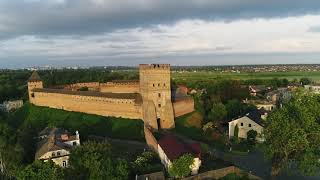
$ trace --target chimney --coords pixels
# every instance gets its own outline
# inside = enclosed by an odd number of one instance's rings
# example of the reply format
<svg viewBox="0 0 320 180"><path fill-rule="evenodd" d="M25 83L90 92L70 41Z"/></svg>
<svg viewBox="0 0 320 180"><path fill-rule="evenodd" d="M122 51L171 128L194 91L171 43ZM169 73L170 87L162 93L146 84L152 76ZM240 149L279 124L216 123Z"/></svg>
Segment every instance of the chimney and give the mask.
<svg viewBox="0 0 320 180"><path fill-rule="evenodd" d="M76 139L79 140L80 139L78 130L74 133L76 133Z"/></svg>

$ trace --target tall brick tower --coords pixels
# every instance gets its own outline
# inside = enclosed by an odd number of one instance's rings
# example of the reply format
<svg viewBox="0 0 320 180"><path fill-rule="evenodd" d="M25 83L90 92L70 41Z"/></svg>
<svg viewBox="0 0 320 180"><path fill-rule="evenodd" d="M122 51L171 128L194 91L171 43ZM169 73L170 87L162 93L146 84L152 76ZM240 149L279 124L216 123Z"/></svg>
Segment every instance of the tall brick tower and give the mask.
<svg viewBox="0 0 320 180"><path fill-rule="evenodd" d="M43 88L43 83L40 77L36 71L34 71L28 81L28 89L29 99L30 103L33 103L34 94L33 94L32 90L38 88Z"/></svg>
<svg viewBox="0 0 320 180"><path fill-rule="evenodd" d="M170 74L170 64L139 64L140 87L140 91L143 101L143 119L145 123L155 129L165 129L174 128L175 124L174 119L173 107L171 99Z"/></svg>

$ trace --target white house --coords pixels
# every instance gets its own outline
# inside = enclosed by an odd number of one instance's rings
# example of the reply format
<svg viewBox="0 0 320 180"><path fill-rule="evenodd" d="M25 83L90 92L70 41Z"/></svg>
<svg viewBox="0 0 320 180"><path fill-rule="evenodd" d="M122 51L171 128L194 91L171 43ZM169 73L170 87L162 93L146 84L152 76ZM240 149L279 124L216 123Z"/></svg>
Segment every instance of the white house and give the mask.
<svg viewBox="0 0 320 180"><path fill-rule="evenodd" d="M173 161L185 154L192 154L194 157L194 161L192 165L190 167L192 176L193 175L198 174L198 171L201 165L201 151L200 144L198 143L191 144L187 144L179 140L175 137L170 135L167 135L163 137L158 141L158 153L161 161L167 170L172 166Z"/></svg>
<svg viewBox="0 0 320 180"><path fill-rule="evenodd" d="M9 112L13 110L17 109L23 106L23 100L16 100L12 101L7 101L3 102L3 105L2 103L1 107L4 111Z"/></svg>
<svg viewBox="0 0 320 180"><path fill-rule="evenodd" d="M262 132L264 127L264 118L265 120L267 114L265 112L257 110L258 111L253 111L240 118L233 120L229 122L229 138L231 138L235 136L234 131L235 133L235 128L237 125L239 130L238 133L238 137L241 138L246 139L248 131L252 130L256 131L258 135L257 134L256 140L263 143L264 139L262 136Z"/></svg>
<svg viewBox="0 0 320 180"><path fill-rule="evenodd" d="M309 91L317 94L320 94L320 85L305 85L304 88Z"/></svg>
<svg viewBox="0 0 320 180"><path fill-rule="evenodd" d="M251 104L257 107L257 109L263 109L267 111L271 111L277 108L276 103L271 101L257 100L245 100L242 102L249 104Z"/></svg>
<svg viewBox="0 0 320 180"><path fill-rule="evenodd" d="M45 128L44 130L40 132L38 137L40 140L38 144L38 147L36 152L35 159L43 160L45 162L49 160L51 160L56 164L62 167L68 167L70 151L76 146L80 145L80 139L78 131L76 131L75 135L71 135L68 131L62 129L56 128Z"/></svg>

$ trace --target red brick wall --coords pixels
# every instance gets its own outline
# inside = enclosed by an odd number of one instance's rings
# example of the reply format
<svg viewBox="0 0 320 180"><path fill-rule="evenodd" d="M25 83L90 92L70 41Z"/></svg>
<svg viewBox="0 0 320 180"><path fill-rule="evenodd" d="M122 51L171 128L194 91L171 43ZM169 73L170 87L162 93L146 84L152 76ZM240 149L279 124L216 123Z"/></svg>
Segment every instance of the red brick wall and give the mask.
<svg viewBox="0 0 320 180"><path fill-rule="evenodd" d="M179 100L173 103L173 108L175 117L178 117L189 113L194 111L194 102L193 98L186 98L188 99Z"/></svg>
<svg viewBox="0 0 320 180"><path fill-rule="evenodd" d="M158 143L150 129L148 129L145 125L144 129L145 137L146 142L151 149L157 153L158 153Z"/></svg>

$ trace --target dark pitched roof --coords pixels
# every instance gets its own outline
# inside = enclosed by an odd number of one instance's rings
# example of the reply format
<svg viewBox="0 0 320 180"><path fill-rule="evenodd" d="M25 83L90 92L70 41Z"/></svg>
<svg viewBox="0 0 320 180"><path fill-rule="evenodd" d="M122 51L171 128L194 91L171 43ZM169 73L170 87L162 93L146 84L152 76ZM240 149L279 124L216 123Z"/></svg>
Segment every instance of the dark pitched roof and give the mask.
<svg viewBox="0 0 320 180"><path fill-rule="evenodd" d="M33 72L28 81L31 82L42 81L40 77L36 71L33 71Z"/></svg>
<svg viewBox="0 0 320 180"><path fill-rule="evenodd" d="M98 97L102 97L116 99L134 99L137 104L141 104L142 102L142 98L140 94L138 93L106 93L94 91L74 91L63 89L58 89L40 88L36 88L38 89L33 89L33 92L37 92L52 93L65 94L72 95L87 96Z"/></svg>
<svg viewBox="0 0 320 180"><path fill-rule="evenodd" d="M42 156L48 152L60 150L65 149L63 150L68 150L70 151L73 147L71 146L56 140L55 135L52 135L40 141L38 144L37 150L35 155L35 159L38 159Z"/></svg>
<svg viewBox="0 0 320 180"><path fill-rule="evenodd" d="M171 135L166 135L159 140L158 143L163 150L167 156L171 161L176 159L185 154L189 153L194 155L200 158L201 152L200 145L199 143L191 144L190 145L178 140L177 138Z"/></svg>
<svg viewBox="0 0 320 180"><path fill-rule="evenodd" d="M267 112L263 109L261 110L255 110L250 112L246 114L246 116L255 122L263 127L265 126L265 122L261 117L261 115L263 115Z"/></svg>
<svg viewBox="0 0 320 180"><path fill-rule="evenodd" d="M47 127L39 133L39 136L46 136L45 138L38 142L37 146L37 150L35 155L35 159L38 159L43 155L48 152L53 151L62 150L62 149L70 151L73 147L69 145L64 143L66 141L62 139L61 140L61 136L62 134L66 134L68 135L68 139L67 141L76 140L76 136L71 136L71 134L66 130L59 128L51 128Z"/></svg>

